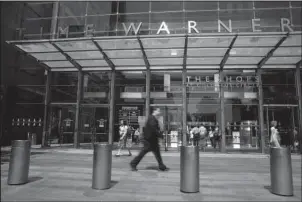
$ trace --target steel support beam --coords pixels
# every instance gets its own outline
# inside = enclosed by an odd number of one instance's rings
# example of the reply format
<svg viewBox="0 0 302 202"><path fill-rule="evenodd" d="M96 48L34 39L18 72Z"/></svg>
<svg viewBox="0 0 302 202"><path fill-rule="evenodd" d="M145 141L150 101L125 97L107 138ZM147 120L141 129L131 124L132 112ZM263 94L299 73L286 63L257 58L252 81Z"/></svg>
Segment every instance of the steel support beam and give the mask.
<svg viewBox="0 0 302 202"><path fill-rule="evenodd" d="M77 94L76 110L75 113L75 120L74 137L74 148L79 148L80 146L80 136L81 130L80 132L81 114L81 104L83 96L83 73L82 71L78 71L78 77Z"/></svg>
<svg viewBox="0 0 302 202"><path fill-rule="evenodd" d="M109 67L111 67L112 70L115 70L115 66L112 61L111 61L107 55L100 46L95 40L92 40L92 41L101 53L103 56L104 60L105 60Z"/></svg>
<svg viewBox="0 0 302 202"><path fill-rule="evenodd" d="M296 86L296 95L298 99L298 110L299 130L298 135L300 136L299 138L300 152L302 155L302 97L301 80L301 69L300 67L302 62L300 61L296 66L295 80Z"/></svg>
<svg viewBox="0 0 302 202"><path fill-rule="evenodd" d="M151 77L151 73L149 69L147 70L146 71L146 94L145 103L146 119L147 121L147 119L150 114L150 89Z"/></svg>
<svg viewBox="0 0 302 202"><path fill-rule="evenodd" d="M266 149L265 140L265 136L266 134L264 132L264 116L263 99L263 95L262 78L262 70L260 69L257 70L257 75L259 80L258 87L258 101L259 105L258 109L259 125L259 133L261 133L257 136L260 137L261 142L260 143L261 153L265 153L265 147Z"/></svg>
<svg viewBox="0 0 302 202"><path fill-rule="evenodd" d="M182 114L182 146L187 146L187 87L186 85L187 71L188 70L184 69L182 71L182 109L183 107Z"/></svg>
<svg viewBox="0 0 302 202"><path fill-rule="evenodd" d="M109 112L109 133L108 142L109 144L113 144L114 129L115 109L115 91L116 73L114 69L111 73L110 88Z"/></svg>
<svg viewBox="0 0 302 202"><path fill-rule="evenodd" d="M220 64L220 70L223 70L223 68L229 57L231 49L232 49L236 40L238 36L237 34L232 40L229 46L227 51L226 52Z"/></svg>
<svg viewBox="0 0 302 202"><path fill-rule="evenodd" d="M182 109L183 107L182 114L182 144L183 146L187 146L187 88L186 84L187 72L186 68L187 64L187 49L188 41L188 37L186 34L185 41L184 50L183 61L182 80Z"/></svg>
<svg viewBox="0 0 302 202"><path fill-rule="evenodd" d="M269 60L269 58L273 56L273 54L278 47L280 47L281 44L286 40L289 35L289 34L288 32L285 36L280 39L273 49L269 51L267 55L259 62L257 66L259 70L268 60Z"/></svg>
<svg viewBox="0 0 302 202"><path fill-rule="evenodd" d="M224 90L222 85L220 83L220 111L221 121L220 126L221 138L221 142L220 149L221 153L226 153L226 142L225 125L225 118L224 101ZM224 75L222 70L220 70L219 75L221 81L223 81L223 79Z"/></svg>
<svg viewBox="0 0 302 202"><path fill-rule="evenodd" d="M51 79L52 73L49 71L47 71L46 80L45 92L44 103L43 125L42 140L41 146L42 148L48 146L47 141L47 140L49 136L48 131L49 116L49 112L50 104L49 106L50 101L51 91Z"/></svg>
<svg viewBox="0 0 302 202"><path fill-rule="evenodd" d="M143 45L139 36L137 36L138 44L139 42L140 47L143 57L144 62L146 66L147 70L150 69L150 64L147 58L147 56L144 49Z"/></svg>
<svg viewBox="0 0 302 202"><path fill-rule="evenodd" d="M57 25L58 19L59 5L59 1L57 1L53 3L52 19L51 24L51 38L54 39L56 38Z"/></svg>
<svg viewBox="0 0 302 202"><path fill-rule="evenodd" d="M82 66L73 59L59 47L55 43L51 42L50 42L61 54L65 56L66 59L80 71L82 71Z"/></svg>

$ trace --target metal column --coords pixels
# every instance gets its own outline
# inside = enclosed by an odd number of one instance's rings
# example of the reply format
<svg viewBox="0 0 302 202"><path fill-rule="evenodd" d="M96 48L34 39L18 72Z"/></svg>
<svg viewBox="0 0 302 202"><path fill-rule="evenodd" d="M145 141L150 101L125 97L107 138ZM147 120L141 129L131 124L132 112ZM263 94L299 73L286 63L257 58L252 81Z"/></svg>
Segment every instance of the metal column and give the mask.
<svg viewBox="0 0 302 202"><path fill-rule="evenodd" d="M185 69L183 69L182 74L182 103L183 107L182 120L183 125L182 132L183 130L182 139L182 144L183 146L187 146L187 89L186 84L187 70Z"/></svg>
<svg viewBox="0 0 302 202"><path fill-rule="evenodd" d="M225 121L224 99L224 90L221 84L221 83L223 80L223 72L221 69L219 73L220 87L220 109L221 121L220 125L221 135L221 145L220 147L221 153L226 153L226 145L225 128Z"/></svg>
<svg viewBox="0 0 302 202"><path fill-rule="evenodd" d="M265 142L264 125L264 118L263 101L263 96L262 79L262 70L260 69L257 70L257 75L259 80L258 91L258 98L259 104L258 111L259 121L260 131L261 145L260 144L261 149L261 153L265 153Z"/></svg>
<svg viewBox="0 0 302 202"><path fill-rule="evenodd" d="M151 73L149 69L146 72L146 98L145 103L146 107L145 105L146 109L146 121L147 119L150 114L150 87Z"/></svg>
<svg viewBox="0 0 302 202"><path fill-rule="evenodd" d="M79 148L80 144L79 140L80 138L80 126L81 120L80 122L81 117L80 115L81 107L81 103L83 95L83 73L80 69L78 72L78 77L77 94L77 100L76 105L75 120L74 143L74 148Z"/></svg>
<svg viewBox="0 0 302 202"><path fill-rule="evenodd" d="M109 111L109 132L108 143L110 146L113 142L114 130L114 118L115 112L114 114L115 98L115 89L116 73L114 69L111 73L110 88L110 99L109 104L110 102Z"/></svg>
<svg viewBox="0 0 302 202"><path fill-rule="evenodd" d="M300 140L299 144L300 146L300 153L302 154L302 122L302 97L301 80L301 73L300 64L297 64L295 77L296 85L296 93L298 100L298 107L299 115L298 113L299 126L299 130Z"/></svg>
<svg viewBox="0 0 302 202"><path fill-rule="evenodd" d="M56 38L57 24L58 18L59 6L59 2L57 1L58 2L54 2L53 5L52 17L51 26L51 37L52 39Z"/></svg>
<svg viewBox="0 0 302 202"><path fill-rule="evenodd" d="M51 92L50 85L51 87L51 77L52 73L49 71L47 71L46 80L45 92L44 103L44 112L43 125L42 140L41 147L43 147L47 146L48 129L49 117L49 107Z"/></svg>

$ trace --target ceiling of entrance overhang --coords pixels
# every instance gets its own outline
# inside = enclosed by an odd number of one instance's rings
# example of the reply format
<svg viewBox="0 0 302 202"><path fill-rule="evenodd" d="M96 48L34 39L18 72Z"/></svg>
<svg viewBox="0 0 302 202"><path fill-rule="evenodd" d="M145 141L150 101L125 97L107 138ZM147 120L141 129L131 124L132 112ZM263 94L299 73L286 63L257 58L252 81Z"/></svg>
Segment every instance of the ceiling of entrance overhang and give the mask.
<svg viewBox="0 0 302 202"><path fill-rule="evenodd" d="M163 35L149 36L101 37L80 38L24 41L9 41L8 43L12 44L29 55L33 57L47 69L54 71L77 71L80 69L83 71L104 71L114 69L118 71L141 71L149 68L154 71L159 70L180 70L184 68L190 70L213 69L230 69L283 68L295 68L298 63L301 62L301 32L295 32L291 33L242 33L236 34L188 35Z"/></svg>

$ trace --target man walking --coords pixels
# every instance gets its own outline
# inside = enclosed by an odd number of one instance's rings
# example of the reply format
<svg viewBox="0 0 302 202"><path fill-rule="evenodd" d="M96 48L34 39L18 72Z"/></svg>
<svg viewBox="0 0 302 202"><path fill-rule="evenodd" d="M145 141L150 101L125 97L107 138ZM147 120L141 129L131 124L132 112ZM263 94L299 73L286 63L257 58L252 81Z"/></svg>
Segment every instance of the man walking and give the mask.
<svg viewBox="0 0 302 202"><path fill-rule="evenodd" d="M143 131L143 140L142 140L144 145L138 156L137 156L132 160L130 164L132 171L137 171L137 166L142 159L148 152L152 151L159 165L159 170L164 171L170 170L164 165L164 164L161 157L159 144L158 143L158 138L161 137L160 126L159 128L158 118L160 114L160 108L156 108L152 110L152 115L149 116Z"/></svg>

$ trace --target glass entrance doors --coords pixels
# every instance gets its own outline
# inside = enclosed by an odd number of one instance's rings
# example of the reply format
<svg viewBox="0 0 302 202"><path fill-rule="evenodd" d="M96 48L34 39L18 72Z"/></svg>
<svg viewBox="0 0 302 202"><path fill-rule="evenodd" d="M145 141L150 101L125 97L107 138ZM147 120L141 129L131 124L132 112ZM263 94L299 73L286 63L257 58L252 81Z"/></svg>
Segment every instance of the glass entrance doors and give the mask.
<svg viewBox="0 0 302 202"><path fill-rule="evenodd" d="M50 136L49 139L53 139L51 143L57 143L64 144L68 143L69 144L73 143L74 136L75 116L75 105L71 105L64 104L60 105L52 104L51 107L50 113L49 132Z"/></svg>
<svg viewBox="0 0 302 202"><path fill-rule="evenodd" d="M92 144L96 142L107 142L108 140L109 128L109 111L107 106L89 105L82 105L81 113L81 125L80 129L81 133L80 138L80 143L92 143Z"/></svg>
<svg viewBox="0 0 302 202"><path fill-rule="evenodd" d="M160 126L162 131L163 131L164 138L161 144L166 150L169 148L177 148L181 145L182 135L182 109L181 105L171 105L169 106L152 106L155 107L159 107L161 110L161 115L159 119Z"/></svg>
<svg viewBox="0 0 302 202"><path fill-rule="evenodd" d="M264 109L265 115L264 114L265 122L266 140L265 142L267 147L269 145L270 133L271 122L273 121L277 121L277 128L278 128L281 140L281 145L288 146L290 146L294 151L298 145L296 141L298 137L298 129L299 125L298 120L298 107L294 105L281 105L277 106L277 105L273 106L269 105L270 106L265 106L265 111Z"/></svg>

